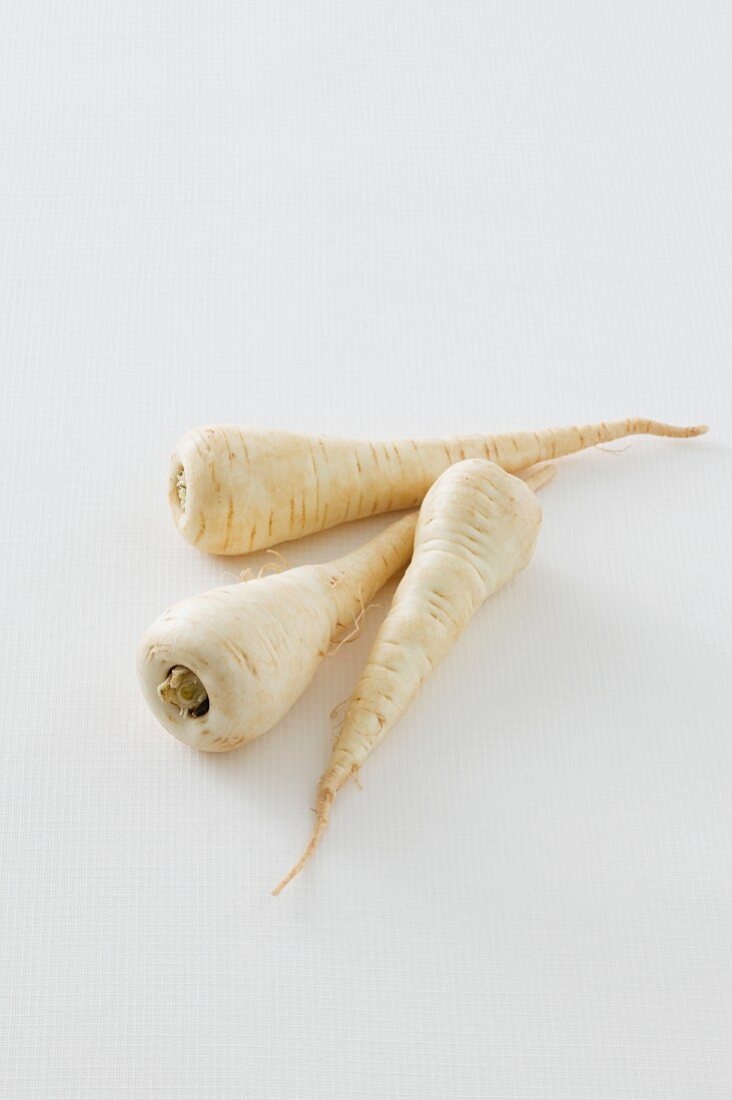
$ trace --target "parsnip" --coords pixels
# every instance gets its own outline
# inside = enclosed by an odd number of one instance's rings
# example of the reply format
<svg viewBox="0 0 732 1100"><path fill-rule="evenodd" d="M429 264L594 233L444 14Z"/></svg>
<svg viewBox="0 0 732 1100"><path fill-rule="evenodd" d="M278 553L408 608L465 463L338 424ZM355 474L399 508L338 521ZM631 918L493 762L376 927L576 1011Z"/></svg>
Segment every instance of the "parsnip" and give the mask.
<svg viewBox="0 0 732 1100"><path fill-rule="evenodd" d="M501 435L472 435L441 440L368 442L231 426L206 427L192 430L180 440L171 459L169 497L173 518L183 537L205 551L223 554L239 554L261 549L375 513L416 507L440 474L450 465L467 458L485 458L512 472L629 435L645 434L686 438L704 433L705 426L680 428L644 419L630 419L611 423Z"/></svg>
<svg viewBox="0 0 732 1100"><path fill-rule="evenodd" d="M146 701L165 729L191 746L216 753L232 749L266 732L286 713L307 686L335 636L353 627L357 615L389 578L409 561L417 518L415 512L397 521L362 547L331 563L301 566L279 574L219 588L181 602L164 613L145 634L138 650L138 671Z"/></svg>
<svg viewBox="0 0 732 1100"><path fill-rule="evenodd" d="M541 521L541 509L533 491L548 479L544 469L522 481L485 460L467 460L451 466L428 491L420 512L415 537L413 558L396 592L393 604L377 635L366 666L358 682L317 793L314 831L303 856L274 891L277 895L310 858L326 826L334 797L345 782L356 774L373 748L381 741L411 703L426 678L450 649L480 605L528 564L534 551Z"/></svg>

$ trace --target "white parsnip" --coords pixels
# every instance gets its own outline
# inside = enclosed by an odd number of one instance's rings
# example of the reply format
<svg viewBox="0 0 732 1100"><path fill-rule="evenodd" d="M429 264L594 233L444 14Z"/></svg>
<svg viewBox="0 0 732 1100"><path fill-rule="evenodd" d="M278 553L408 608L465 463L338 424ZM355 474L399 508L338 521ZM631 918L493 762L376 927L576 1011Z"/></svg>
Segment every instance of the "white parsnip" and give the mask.
<svg viewBox="0 0 732 1100"><path fill-rule="evenodd" d="M358 682L317 793L314 831L303 856L274 891L277 895L310 858L326 826L333 801L342 785L357 773L371 751L376 747L411 703L422 684L452 646L480 605L528 564L534 551L541 521L541 509L533 490L546 482L552 470L540 470L523 481L485 460L466 460L449 467L428 491L419 514L412 561L397 589L392 606L377 635L366 666Z"/></svg>
<svg viewBox="0 0 732 1100"><path fill-rule="evenodd" d="M685 438L702 434L706 427L676 427L646 419L629 419L610 423L498 435L472 435L436 440L361 441L226 425L198 428L187 433L179 442L170 460L169 501L175 524L184 537L204 551L222 554L240 554L262 549L376 513L416 507L442 472L456 462L471 458L488 459L512 473L598 444L638 434Z"/></svg>
<svg viewBox="0 0 732 1100"><path fill-rule="evenodd" d="M301 566L282 573L219 588L180 602L162 615L147 631L138 650L138 671L146 700L165 729L191 746L215 753L230 750L263 734L285 714L308 685L332 641L352 629L359 614L385 582L409 562L417 518L415 512L400 519L363 546L331 563Z"/></svg>

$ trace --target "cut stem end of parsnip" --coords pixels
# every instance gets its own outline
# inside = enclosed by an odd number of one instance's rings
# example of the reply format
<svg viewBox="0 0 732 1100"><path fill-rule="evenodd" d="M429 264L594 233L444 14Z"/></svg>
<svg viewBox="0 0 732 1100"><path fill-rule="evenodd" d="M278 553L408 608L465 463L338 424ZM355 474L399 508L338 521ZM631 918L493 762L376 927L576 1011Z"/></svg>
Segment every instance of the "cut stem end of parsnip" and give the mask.
<svg viewBox="0 0 732 1100"><path fill-rule="evenodd" d="M186 505L187 488L186 483L185 470L181 466L176 479L176 488L178 495L179 506L182 513L185 513Z"/></svg>
<svg viewBox="0 0 732 1100"><path fill-rule="evenodd" d="M179 665L173 667L164 681L158 686L157 691L159 697L163 702L172 704L179 709L181 717L192 718L202 717L209 710L209 699L205 688L198 677L191 670Z"/></svg>

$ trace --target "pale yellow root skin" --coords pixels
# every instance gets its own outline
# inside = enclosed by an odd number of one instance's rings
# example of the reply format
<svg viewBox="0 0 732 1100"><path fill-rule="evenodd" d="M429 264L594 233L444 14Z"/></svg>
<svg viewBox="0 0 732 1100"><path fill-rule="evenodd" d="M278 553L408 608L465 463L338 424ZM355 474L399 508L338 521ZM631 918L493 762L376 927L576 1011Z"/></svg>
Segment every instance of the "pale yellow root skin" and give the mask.
<svg viewBox="0 0 732 1100"><path fill-rule="evenodd" d="M531 472L524 482L485 460L470 460L451 466L428 492L419 515L412 561L395 594L393 605L379 632L354 694L317 793L315 830L302 857L273 892L277 895L304 866L321 838L337 791L358 769L411 703L426 678L450 649L480 605L528 564L534 551L541 521L541 509L532 488L545 484L553 474L552 467Z"/></svg>
<svg viewBox="0 0 732 1100"><path fill-rule="evenodd" d="M552 480L556 473L556 468L552 465L544 465L544 466L517 472L515 476L522 480L531 489L535 492L542 488Z"/></svg>
<svg viewBox="0 0 732 1100"><path fill-rule="evenodd" d="M162 615L143 636L138 652L138 671L145 699L164 728L184 742L204 751L223 752L237 747L267 731L288 711L310 681L336 638L352 629L355 620L385 582L410 561L417 513L402 518L356 551L328 564L310 565L215 589L177 604ZM199 680L209 704L205 713L196 718L185 696L194 687L197 693Z"/></svg>
<svg viewBox="0 0 732 1100"><path fill-rule="evenodd" d="M220 554L240 554L262 549L376 513L417 507L439 475L454 463L469 458L487 459L513 473L599 444L638 434L685 438L702 434L706 427L678 427L638 418L609 423L498 435L473 435L437 440L358 441L227 425L198 428L187 433L179 442L170 462L169 502L175 524L184 537L203 551Z"/></svg>

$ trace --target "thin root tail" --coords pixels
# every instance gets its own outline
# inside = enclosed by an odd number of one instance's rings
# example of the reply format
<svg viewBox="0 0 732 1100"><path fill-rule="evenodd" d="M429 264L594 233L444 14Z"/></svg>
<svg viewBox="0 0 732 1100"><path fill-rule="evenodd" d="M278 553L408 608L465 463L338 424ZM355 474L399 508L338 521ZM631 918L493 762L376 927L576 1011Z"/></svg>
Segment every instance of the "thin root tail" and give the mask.
<svg viewBox="0 0 732 1100"><path fill-rule="evenodd" d="M272 891L272 896L278 896L282 891L300 872L312 856L327 825L330 809L335 795L334 791L326 790L319 794L315 810L316 814L316 819L310 840L302 855L288 873Z"/></svg>

